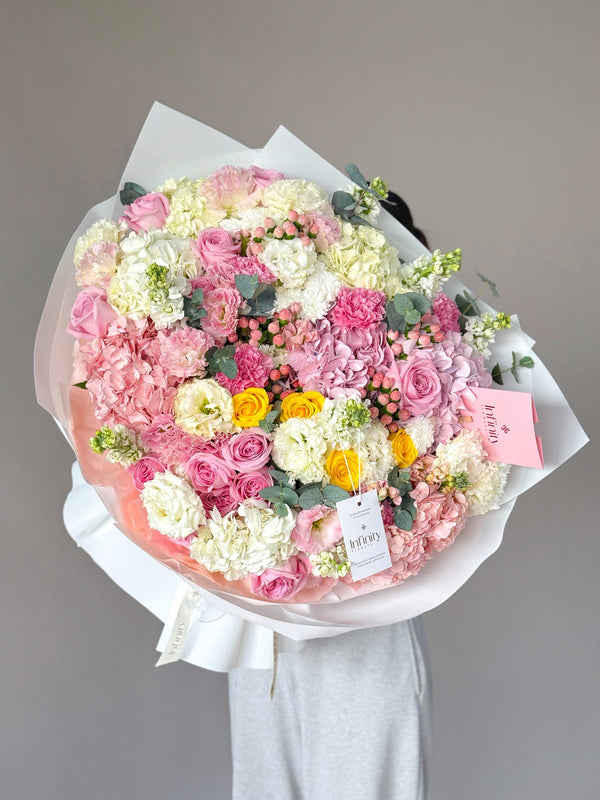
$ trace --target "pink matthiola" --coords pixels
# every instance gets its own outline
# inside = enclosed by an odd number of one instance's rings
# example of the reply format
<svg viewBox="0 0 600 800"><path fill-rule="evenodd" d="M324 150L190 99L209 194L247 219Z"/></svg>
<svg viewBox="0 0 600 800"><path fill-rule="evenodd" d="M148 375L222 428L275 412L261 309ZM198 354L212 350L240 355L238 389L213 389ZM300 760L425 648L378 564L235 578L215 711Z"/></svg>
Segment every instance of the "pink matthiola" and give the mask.
<svg viewBox="0 0 600 800"><path fill-rule="evenodd" d="M132 477L135 487L140 491L146 482L153 479L157 472L165 472L167 468L155 455L150 454L139 459L134 463L128 466L127 470Z"/></svg>
<svg viewBox="0 0 600 800"><path fill-rule="evenodd" d="M234 359L238 367L236 376L233 380L220 373L215 374L215 379L233 395L239 393L252 386L262 388L266 385L270 372L273 367L273 360L269 355L261 351L258 346L244 342L235 348Z"/></svg>
<svg viewBox="0 0 600 800"><path fill-rule="evenodd" d="M95 415L103 423L111 425L120 423L137 430L149 425L155 417L169 411L176 391L177 379L168 375L161 366L156 363L154 341L156 333L153 325L144 320L139 321L118 317L110 325L106 335L81 344L76 359L75 368L78 376L85 375L88 390L95 405Z"/></svg>
<svg viewBox="0 0 600 800"><path fill-rule="evenodd" d="M259 575L251 575L251 589L253 593L274 601L279 601L291 598L305 586L312 571L312 566L309 560L302 556L292 556L287 562L276 568L269 568Z"/></svg>
<svg viewBox="0 0 600 800"><path fill-rule="evenodd" d="M235 476L234 470L223 460L220 455L208 452L202 452L193 455L184 465L185 471L194 489L201 494L230 485Z"/></svg>
<svg viewBox="0 0 600 800"><path fill-rule="evenodd" d="M130 204L125 206L122 218L130 228L137 233L149 231L162 228L165 222L170 210L168 198L161 192L150 193L138 198Z"/></svg>
<svg viewBox="0 0 600 800"><path fill-rule="evenodd" d="M316 553L332 548L342 537L342 531L337 512L324 505L317 505L309 509L300 511L296 518L296 523L291 535L298 549L306 553Z"/></svg>
<svg viewBox="0 0 600 800"><path fill-rule="evenodd" d="M300 386L305 390L317 390L329 397L345 394L352 389L360 389L367 383L368 368L387 369L392 361L393 357L386 339L386 330L383 324L368 330L343 328L333 325L326 319L321 319L314 326L315 336L308 336L302 346L292 351L289 356L289 365L297 375Z"/></svg>
<svg viewBox="0 0 600 800"><path fill-rule="evenodd" d="M206 197L209 208L216 210L223 210L231 212L252 208L258 204L262 196L262 188L257 182L253 170L232 166L224 166L210 175L201 187L200 192Z"/></svg>
<svg viewBox="0 0 600 800"><path fill-rule="evenodd" d="M443 293L439 293L436 297L433 303L432 311L439 321L442 331L447 332L454 332L461 333L459 324L460 312L456 303Z"/></svg>
<svg viewBox="0 0 600 800"><path fill-rule="evenodd" d="M119 249L118 245L113 242L100 241L94 244L83 253L76 271L75 277L76 283L80 286L89 286L94 285L106 289L116 271L116 259Z"/></svg>
<svg viewBox="0 0 600 800"><path fill-rule="evenodd" d="M77 338L83 338L89 340L106 335L109 326L116 318L116 313L107 301L105 291L97 286L90 286L78 293L72 308L70 322L65 331Z"/></svg>
<svg viewBox="0 0 600 800"><path fill-rule="evenodd" d="M158 357L158 362L166 372L179 378L186 378L194 376L204 377L207 363L205 357L207 350L214 345L214 339L204 331L189 327L184 327L177 329L160 330L157 335L157 343L160 349Z"/></svg>
<svg viewBox="0 0 600 800"><path fill-rule="evenodd" d="M259 470L242 473L236 476L235 480L230 487L232 497L240 503L242 503L249 499L259 497L259 493L261 489L273 486L273 480L267 469L264 468Z"/></svg>
<svg viewBox="0 0 600 800"><path fill-rule="evenodd" d="M384 293L369 289L342 287L339 292L336 304L328 314L332 322L342 328L353 327L364 329L370 328L381 323L385 312L386 298Z"/></svg>
<svg viewBox="0 0 600 800"><path fill-rule="evenodd" d="M230 437L223 450L223 458L238 472L256 471L265 465L269 459L272 448L272 443L268 435L259 428L250 428Z"/></svg>
<svg viewBox="0 0 600 800"><path fill-rule="evenodd" d="M201 231L196 241L192 246L194 254L205 268L209 268L213 265L228 261L239 255L240 249L239 244L234 243L233 239L229 233L223 229L218 227L211 227Z"/></svg>
<svg viewBox="0 0 600 800"><path fill-rule="evenodd" d="M467 500L461 492L453 491L446 494L441 492L424 482L417 484L410 494L416 501L417 514L413 524L412 533L423 537L426 552L430 554L435 551L440 551L451 545L458 534L464 527L466 523Z"/></svg>

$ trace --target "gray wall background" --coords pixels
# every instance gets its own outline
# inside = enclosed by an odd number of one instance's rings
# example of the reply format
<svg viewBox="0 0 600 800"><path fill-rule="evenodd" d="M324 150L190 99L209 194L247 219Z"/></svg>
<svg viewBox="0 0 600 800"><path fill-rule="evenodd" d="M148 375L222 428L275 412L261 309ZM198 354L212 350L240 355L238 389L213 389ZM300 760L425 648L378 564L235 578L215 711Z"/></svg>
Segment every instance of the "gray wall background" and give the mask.
<svg viewBox="0 0 600 800"><path fill-rule="evenodd" d="M598 213L598 4L590 0L542 0L393 2L285 2L113 0L91 3L80 0L24 0L3 4L0 55L2 158L1 190L2 458L2 781L7 798L94 799L227 798L230 791L226 678L183 664L153 669L160 623L121 591L72 543L62 526L61 507L69 485L70 451L50 418L35 405L32 376L33 339L46 293L62 250L87 208L115 192L117 179L153 100L158 99L253 146L260 146L281 122L339 167L354 159L368 175L381 174L407 199L435 247L464 249L466 281L474 285L476 267L498 280L503 309L516 312L592 438L598 439ZM501 548L449 602L426 616L435 687L435 752L432 800L519 800L525 798L592 800L600 796L598 708L599 702L597 448L595 442L518 502Z"/></svg>

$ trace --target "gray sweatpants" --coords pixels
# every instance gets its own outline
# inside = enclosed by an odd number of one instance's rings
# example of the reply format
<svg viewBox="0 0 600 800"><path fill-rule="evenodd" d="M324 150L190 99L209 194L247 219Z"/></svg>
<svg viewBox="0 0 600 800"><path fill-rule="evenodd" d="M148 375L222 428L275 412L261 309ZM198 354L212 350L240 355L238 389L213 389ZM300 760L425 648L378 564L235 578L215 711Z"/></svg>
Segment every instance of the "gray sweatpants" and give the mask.
<svg viewBox="0 0 600 800"><path fill-rule="evenodd" d="M417 619L388 626L353 632L330 638L309 640L299 652L280 653L273 701L269 696L271 670L236 669L229 673L229 689L233 760L233 800L420 800L424 800L431 743L430 680L421 620Z"/></svg>

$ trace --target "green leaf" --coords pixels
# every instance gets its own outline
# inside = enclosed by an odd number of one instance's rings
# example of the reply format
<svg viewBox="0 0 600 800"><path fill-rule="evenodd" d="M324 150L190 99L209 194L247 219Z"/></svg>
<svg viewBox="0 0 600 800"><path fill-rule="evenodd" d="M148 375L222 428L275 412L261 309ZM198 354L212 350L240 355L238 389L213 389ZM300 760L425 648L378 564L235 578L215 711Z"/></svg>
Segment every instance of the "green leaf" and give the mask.
<svg viewBox="0 0 600 800"><path fill-rule="evenodd" d="M191 302L197 305L202 305L204 298L204 291L200 288L196 288L189 299L191 300Z"/></svg>
<svg viewBox="0 0 600 800"><path fill-rule="evenodd" d="M286 503L291 506L297 504L299 499L298 495L293 489L288 486L282 486L281 489L281 499Z"/></svg>
<svg viewBox="0 0 600 800"><path fill-rule="evenodd" d="M230 379L234 379L237 375L238 370L238 366L234 359L229 359L221 361L221 365L220 370L226 377Z"/></svg>
<svg viewBox="0 0 600 800"><path fill-rule="evenodd" d="M421 317L421 312L414 308L405 314L405 318L406 322L410 325L415 325L420 321Z"/></svg>
<svg viewBox="0 0 600 800"><path fill-rule="evenodd" d="M386 316L389 330L399 331L403 334L405 327L405 323L403 315L399 314L395 307L394 302L391 300L386 303Z"/></svg>
<svg viewBox="0 0 600 800"><path fill-rule="evenodd" d="M430 311L431 307L431 302L426 296L413 292L408 292L403 295L410 300L413 306L423 315Z"/></svg>
<svg viewBox="0 0 600 800"><path fill-rule="evenodd" d="M281 517L287 517L289 512L288 506L282 502L274 504L273 508L276 514Z"/></svg>
<svg viewBox="0 0 600 800"><path fill-rule="evenodd" d="M394 513L394 522L395 526L402 530L409 531L412 529L413 523L413 519L410 513L406 510L400 506L396 506Z"/></svg>
<svg viewBox="0 0 600 800"><path fill-rule="evenodd" d="M338 190L333 193L332 198L332 203L334 210L334 212L343 218L346 219L348 215L348 211L356 206L356 201L350 193Z"/></svg>
<svg viewBox="0 0 600 800"><path fill-rule="evenodd" d="M267 316L272 313L275 301L275 289L269 284L260 284L254 296L246 301L249 307L251 316Z"/></svg>
<svg viewBox="0 0 600 800"><path fill-rule="evenodd" d="M315 487L302 492L299 496L298 503L302 509L309 509L315 506L323 503L323 498L321 490L319 487Z"/></svg>
<svg viewBox="0 0 600 800"><path fill-rule="evenodd" d="M402 315L405 315L414 309L414 305L411 299L404 293L399 293L394 296L393 301L394 306L397 312Z"/></svg>
<svg viewBox="0 0 600 800"><path fill-rule="evenodd" d="M269 469L268 472L273 479L276 483L280 483L285 485L289 485L289 477L286 472L275 469Z"/></svg>
<svg viewBox="0 0 600 800"><path fill-rule="evenodd" d="M525 356L521 358L519 362L519 366L525 368L530 369L534 367L534 361L531 357L527 356Z"/></svg>
<svg viewBox="0 0 600 800"><path fill-rule="evenodd" d="M345 166L346 173L352 181L361 188L368 188L369 183L363 175L355 163L347 163Z"/></svg>
<svg viewBox="0 0 600 800"><path fill-rule="evenodd" d="M268 500L276 500L281 501L282 493L282 486L273 486L271 487L266 487L260 490L259 494L263 499Z"/></svg>
<svg viewBox="0 0 600 800"><path fill-rule="evenodd" d="M402 501L401 508L406 511L410 514L412 519L414 520L416 516L417 509L416 504L413 498L408 494L404 494Z"/></svg>
<svg viewBox="0 0 600 800"><path fill-rule="evenodd" d="M87 387L87 381L84 381L74 384L75 387L80 388L85 390Z"/></svg>
<svg viewBox="0 0 600 800"><path fill-rule="evenodd" d="M519 380L517 368L513 366L513 367L510 368L510 371L514 379L517 383L520 383L520 380Z"/></svg>
<svg viewBox="0 0 600 800"><path fill-rule="evenodd" d="M238 274L234 277L236 287L242 296L247 299L253 298L256 291L259 285L259 277L255 274L252 275Z"/></svg>
<svg viewBox="0 0 600 800"><path fill-rule="evenodd" d="M138 184L131 182L125 182L123 189L120 190L120 200L123 206L131 204L138 198L146 195L147 191Z"/></svg>
<svg viewBox="0 0 600 800"><path fill-rule="evenodd" d="M492 279L487 278L483 275L477 269L477 274L482 281L489 287L492 293L495 298L500 297L497 289L497 284L491 280Z"/></svg>
<svg viewBox="0 0 600 800"><path fill-rule="evenodd" d="M208 350L206 356L208 362L209 370L214 374L221 372L231 379L235 378L237 374L238 368L233 356L235 352L235 345L227 345L221 348L213 347Z"/></svg>
<svg viewBox="0 0 600 800"><path fill-rule="evenodd" d="M306 492L315 489L321 490L321 482L320 481L307 484L301 484L296 487L296 491L301 495Z"/></svg>
<svg viewBox="0 0 600 800"><path fill-rule="evenodd" d="M465 290L463 295L457 294L455 298L455 301L461 313L467 316L475 316L480 314L479 307L477 306L476 299Z"/></svg>
<svg viewBox="0 0 600 800"><path fill-rule="evenodd" d="M323 497L327 505L334 504L350 497L350 493L342 488L334 484L326 484L322 491Z"/></svg>
<svg viewBox="0 0 600 800"><path fill-rule="evenodd" d="M389 472L387 480L389 485L397 489L402 496L412 489L412 485L410 479L410 469L400 469L399 467L395 467Z"/></svg>
<svg viewBox="0 0 600 800"><path fill-rule="evenodd" d="M494 382L500 385L503 385L502 371L499 364L495 364L491 371L491 375Z"/></svg>

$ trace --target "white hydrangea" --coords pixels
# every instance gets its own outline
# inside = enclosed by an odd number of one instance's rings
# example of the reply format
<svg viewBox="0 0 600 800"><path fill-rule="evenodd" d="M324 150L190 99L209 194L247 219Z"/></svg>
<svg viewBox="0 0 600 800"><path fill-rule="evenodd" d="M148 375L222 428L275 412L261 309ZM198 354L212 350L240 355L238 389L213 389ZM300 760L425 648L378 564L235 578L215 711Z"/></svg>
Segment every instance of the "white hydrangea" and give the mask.
<svg viewBox="0 0 600 800"><path fill-rule="evenodd" d="M272 457L275 464L289 475L292 480L298 480L305 484L323 480L326 475L325 465L326 461L327 442L325 438L326 424L325 415L317 414L309 418L290 418L277 427L273 435L273 444Z"/></svg>
<svg viewBox="0 0 600 800"><path fill-rule="evenodd" d="M383 291L388 283L390 273L399 268L398 252L387 241L382 233L367 226L354 226L349 223L342 223L342 236L339 242L332 244L320 257L331 271L346 285Z"/></svg>
<svg viewBox="0 0 600 800"><path fill-rule="evenodd" d="M178 285L184 293L189 293L191 287L188 281L198 276L198 266L192 250L190 240L174 236L167 236L162 232L156 231L151 238L147 247L149 257L151 262L167 266L171 274L177 279Z"/></svg>
<svg viewBox="0 0 600 800"><path fill-rule="evenodd" d="M404 425L404 429L409 436L418 451L419 456L424 455L429 449L433 443L434 437L435 425L433 419L423 416L414 417Z"/></svg>
<svg viewBox="0 0 600 800"><path fill-rule="evenodd" d="M318 269L309 276L302 289L289 289L282 287L276 288L275 311L290 307L294 303L300 303L301 309L298 316L302 319L314 322L324 317L335 303L340 289L342 285L340 279L327 269Z"/></svg>
<svg viewBox="0 0 600 800"><path fill-rule="evenodd" d="M200 530L197 538L191 543L190 555L212 572L222 572L227 580L238 580L250 574L261 574L265 570L286 561L298 551L290 535L295 523L295 516L290 508L284 518L279 516L270 508L255 501L241 504L237 510L221 516L215 508L206 527Z"/></svg>
<svg viewBox="0 0 600 800"><path fill-rule="evenodd" d="M289 240L283 240L272 239L268 241L263 251L258 257L263 264L268 267L286 289L300 289L304 287L309 276L313 274L317 261L317 254L313 244L305 245L297 238Z"/></svg>
<svg viewBox="0 0 600 800"><path fill-rule="evenodd" d="M244 210L221 221L219 226L228 232L232 235L236 234L241 230L248 230L252 232L258 227L262 227L266 218L271 217L274 221L276 225L282 225L285 220L285 215L278 213L275 209L259 206Z"/></svg>
<svg viewBox="0 0 600 800"><path fill-rule="evenodd" d="M333 213L328 194L318 185L303 179L284 179L274 182L264 190L262 202L264 206L272 209L275 213L286 215L291 209L306 213L317 213L331 216Z"/></svg>
<svg viewBox="0 0 600 800"><path fill-rule="evenodd" d="M205 179L193 181L187 178L177 180L169 179L157 190L164 193L169 201L170 211L164 226L176 236L183 238L197 238L200 231L207 227L218 226L221 219L225 216L225 212L220 210L216 211L207 207L206 197L200 191Z"/></svg>
<svg viewBox="0 0 600 800"><path fill-rule="evenodd" d="M187 482L170 471L156 473L153 479L145 483L140 495L147 514L150 526L161 533L174 539L181 539L196 532L206 521L205 510L199 497Z"/></svg>
<svg viewBox="0 0 600 800"><path fill-rule="evenodd" d="M93 224L84 234L78 238L75 248L73 260L76 267L80 266L83 255L91 246L102 241L118 243L120 238L126 229L125 223L117 223L107 219L102 219Z"/></svg>

